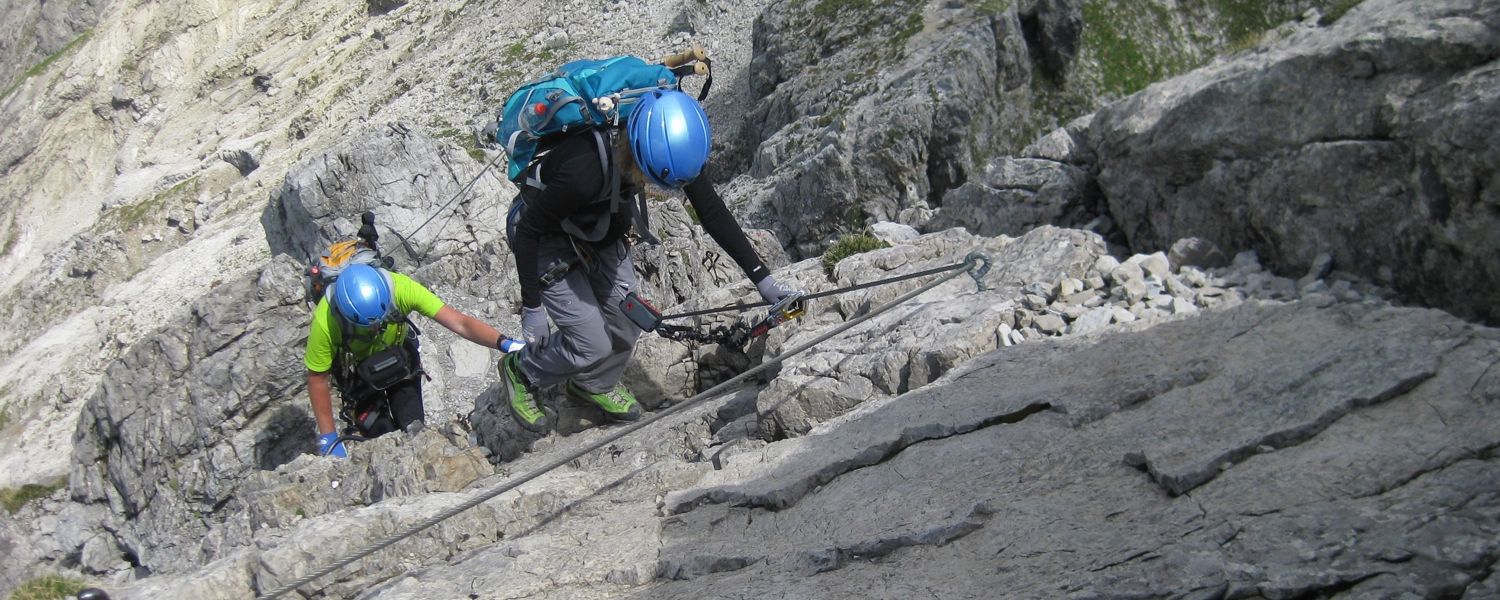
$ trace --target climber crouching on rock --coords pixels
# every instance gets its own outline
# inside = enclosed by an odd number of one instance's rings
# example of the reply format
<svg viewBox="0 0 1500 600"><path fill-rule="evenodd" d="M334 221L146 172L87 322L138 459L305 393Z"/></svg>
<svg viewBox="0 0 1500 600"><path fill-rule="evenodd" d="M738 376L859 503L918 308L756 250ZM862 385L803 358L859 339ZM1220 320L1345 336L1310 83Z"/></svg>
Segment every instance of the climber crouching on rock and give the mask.
<svg viewBox="0 0 1500 600"><path fill-rule="evenodd" d="M588 128L551 142L543 157L532 163L507 223L520 281L525 349L503 356L498 367L502 388L515 421L531 432L546 433L553 426L539 399L540 389L564 383L567 394L598 406L611 421L634 421L642 415L636 399L620 382L642 330L620 308L621 300L639 288L626 235L638 203L630 201L648 182L668 189L683 188L705 231L729 254L771 305L794 293L773 278L705 173L710 146L710 129L706 114L696 100L679 90L663 89L643 95L623 131L609 127Z"/></svg>
<svg viewBox="0 0 1500 600"><path fill-rule="evenodd" d="M340 391L346 435L372 438L397 430L413 431L422 425L424 417L421 383L422 373L417 337L419 332L407 316L414 311L427 316L469 342L511 353L525 345L501 334L489 324L449 307L428 289L405 275L358 263L347 267L314 309L305 351L308 390L317 426L319 454L345 458L348 453L334 425L330 379Z"/></svg>

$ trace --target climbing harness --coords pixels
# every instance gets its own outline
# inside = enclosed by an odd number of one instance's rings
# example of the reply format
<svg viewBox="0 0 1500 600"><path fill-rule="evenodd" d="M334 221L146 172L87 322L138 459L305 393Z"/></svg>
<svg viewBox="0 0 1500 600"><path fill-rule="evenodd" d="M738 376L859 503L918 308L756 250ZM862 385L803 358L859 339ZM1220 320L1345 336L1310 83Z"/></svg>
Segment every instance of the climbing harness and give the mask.
<svg viewBox="0 0 1500 600"><path fill-rule="evenodd" d="M654 413L524 475L517 477L430 517L395 532L288 584L283 585L259 597L260 600L273 600L331 573L357 560L396 543L462 512L514 489L551 471L566 465L659 421L703 402L763 371L779 365L786 360L897 306L966 272L973 276L979 289L985 289L981 279L988 270L988 258L978 252L972 252L960 264L932 271L928 274L952 271L942 277L904 294L864 314L832 328L813 339L743 372L684 401Z"/></svg>
<svg viewBox="0 0 1500 600"><path fill-rule="evenodd" d="M621 303L621 308L642 329L672 340L720 344L742 350L752 339L765 335L770 329L805 315L805 301L822 298L965 268L974 279L979 290L986 290L983 280L990 267L989 258L977 250L970 253L962 262L912 273L810 294L795 293L779 301L771 307L766 316L753 326L739 321L729 325L716 325L705 329L693 326L668 324L664 321L732 311L743 311L768 305L766 301L742 303L663 316L648 303L632 294ZM635 302L637 306L626 307L629 302Z"/></svg>

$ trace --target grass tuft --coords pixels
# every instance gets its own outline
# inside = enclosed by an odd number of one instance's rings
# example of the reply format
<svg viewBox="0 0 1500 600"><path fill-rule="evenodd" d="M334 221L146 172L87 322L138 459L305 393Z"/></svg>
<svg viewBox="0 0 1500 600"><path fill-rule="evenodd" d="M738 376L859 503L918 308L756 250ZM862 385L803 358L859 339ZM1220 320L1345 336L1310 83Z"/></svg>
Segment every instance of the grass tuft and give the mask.
<svg viewBox="0 0 1500 600"><path fill-rule="evenodd" d="M72 598L89 585L85 582L74 578L58 575L44 575L27 581L10 593L9 600L56 600L60 598Z"/></svg>
<svg viewBox="0 0 1500 600"><path fill-rule="evenodd" d="M49 56L39 63L31 67L23 74L2 93L0 93L0 99L6 98L19 88L22 83L28 79L47 71L49 67L87 40L91 35L91 30L86 30L57 52Z"/></svg>
<svg viewBox="0 0 1500 600"><path fill-rule="evenodd" d="M66 485L66 478L60 478L49 484L26 484L18 488L0 489L0 502L10 514L14 514L31 501L49 496Z"/></svg>
<svg viewBox="0 0 1500 600"><path fill-rule="evenodd" d="M862 233L844 236L828 248L823 255L822 262L826 274L832 276L835 266L845 258L858 254L889 247L889 244L871 235Z"/></svg>

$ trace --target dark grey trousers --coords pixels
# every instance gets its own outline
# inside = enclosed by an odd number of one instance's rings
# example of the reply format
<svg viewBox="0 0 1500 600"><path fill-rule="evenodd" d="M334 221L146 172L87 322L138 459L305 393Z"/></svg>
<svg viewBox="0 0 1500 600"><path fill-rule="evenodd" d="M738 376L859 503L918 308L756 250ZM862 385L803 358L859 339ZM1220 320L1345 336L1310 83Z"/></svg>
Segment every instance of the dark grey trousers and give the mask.
<svg viewBox="0 0 1500 600"><path fill-rule="evenodd" d="M542 302L553 323L552 333L540 343L527 346L518 358L522 371L533 384L543 388L570 380L589 392L603 393L613 389L620 379L642 331L619 308L620 301L637 286L632 257L622 241L596 250L591 263L577 265L562 278L543 289ZM545 273L549 264L575 256L575 252L567 237L559 235L542 239L538 249L539 271Z"/></svg>

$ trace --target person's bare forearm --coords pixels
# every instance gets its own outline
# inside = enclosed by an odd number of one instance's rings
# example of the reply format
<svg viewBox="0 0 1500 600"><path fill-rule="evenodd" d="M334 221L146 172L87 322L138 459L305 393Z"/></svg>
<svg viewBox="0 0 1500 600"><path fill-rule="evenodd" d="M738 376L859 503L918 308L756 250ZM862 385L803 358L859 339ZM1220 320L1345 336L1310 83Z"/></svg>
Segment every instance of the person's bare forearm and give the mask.
<svg viewBox="0 0 1500 600"><path fill-rule="evenodd" d="M454 333L476 344L490 348L499 348L499 343L503 336L499 331L485 322L446 306L435 315L434 319Z"/></svg>
<svg viewBox="0 0 1500 600"><path fill-rule="evenodd" d="M319 435L335 431L335 426L332 408L332 397L328 373L319 373L309 371L307 375L307 387Z"/></svg>

